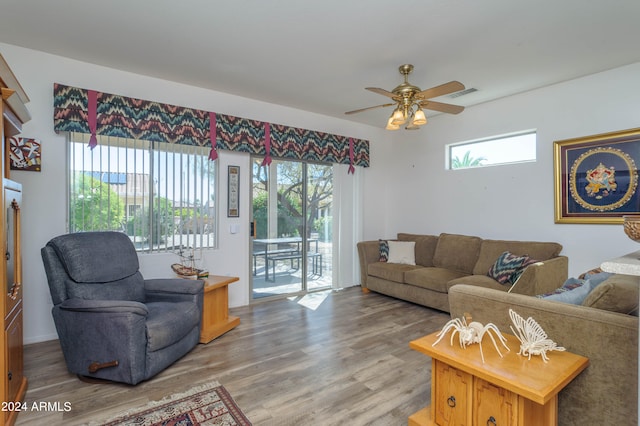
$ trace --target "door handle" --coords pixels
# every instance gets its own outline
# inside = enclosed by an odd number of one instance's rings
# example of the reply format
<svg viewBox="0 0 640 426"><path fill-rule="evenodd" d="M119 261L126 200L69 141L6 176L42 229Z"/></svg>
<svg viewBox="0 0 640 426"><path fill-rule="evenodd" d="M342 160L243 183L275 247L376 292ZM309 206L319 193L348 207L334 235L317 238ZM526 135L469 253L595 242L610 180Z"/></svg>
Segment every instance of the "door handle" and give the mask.
<svg viewBox="0 0 640 426"><path fill-rule="evenodd" d="M452 408L454 408L456 405L456 401L454 396L450 396L447 400L447 405Z"/></svg>

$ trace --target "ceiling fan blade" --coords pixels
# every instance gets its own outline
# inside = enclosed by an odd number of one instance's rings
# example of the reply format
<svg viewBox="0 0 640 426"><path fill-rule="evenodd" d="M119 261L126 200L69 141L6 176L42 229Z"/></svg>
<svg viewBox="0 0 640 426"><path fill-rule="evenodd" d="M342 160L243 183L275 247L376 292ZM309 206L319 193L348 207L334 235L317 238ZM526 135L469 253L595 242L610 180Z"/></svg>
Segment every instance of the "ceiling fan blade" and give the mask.
<svg viewBox="0 0 640 426"><path fill-rule="evenodd" d="M395 99L397 98L397 95L384 89L372 87L367 87L365 89L381 95L386 96L390 98Z"/></svg>
<svg viewBox="0 0 640 426"><path fill-rule="evenodd" d="M465 89L465 86L461 83L457 81L452 81L447 83L424 90L416 94L416 98L428 99L433 98L460 91Z"/></svg>
<svg viewBox="0 0 640 426"><path fill-rule="evenodd" d="M351 114L353 114L358 113L369 110L379 108L391 106L396 104L394 103L388 103L386 104L385 104L369 107L364 108L346 112L344 113L348 115Z"/></svg>
<svg viewBox="0 0 640 426"><path fill-rule="evenodd" d="M456 105L449 104L432 101L421 101L419 104L421 108L452 114L458 114L464 110L464 107Z"/></svg>

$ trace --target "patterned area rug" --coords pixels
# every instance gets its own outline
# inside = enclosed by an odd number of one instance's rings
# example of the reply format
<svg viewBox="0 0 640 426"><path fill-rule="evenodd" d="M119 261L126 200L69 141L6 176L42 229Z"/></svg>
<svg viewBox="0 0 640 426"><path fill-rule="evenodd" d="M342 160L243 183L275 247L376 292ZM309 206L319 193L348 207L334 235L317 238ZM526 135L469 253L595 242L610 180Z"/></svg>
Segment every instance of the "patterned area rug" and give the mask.
<svg viewBox="0 0 640 426"><path fill-rule="evenodd" d="M101 424L107 426L122 426L126 425L145 426L238 426L251 426L251 422L242 412L226 389L216 381L194 388L186 392L169 396L159 401L153 401L146 405L129 411Z"/></svg>

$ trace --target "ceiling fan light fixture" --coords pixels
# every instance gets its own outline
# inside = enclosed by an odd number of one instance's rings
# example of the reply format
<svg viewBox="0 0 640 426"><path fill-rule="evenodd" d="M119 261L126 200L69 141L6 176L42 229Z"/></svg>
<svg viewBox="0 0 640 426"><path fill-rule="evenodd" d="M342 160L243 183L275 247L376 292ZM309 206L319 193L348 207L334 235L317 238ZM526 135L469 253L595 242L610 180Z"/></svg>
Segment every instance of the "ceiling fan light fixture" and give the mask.
<svg viewBox="0 0 640 426"><path fill-rule="evenodd" d="M421 126L427 123L427 119L422 109L417 109L414 115L413 114L413 119L410 125Z"/></svg>
<svg viewBox="0 0 640 426"><path fill-rule="evenodd" d="M403 124L407 121L407 119L403 111L398 107L393 112L390 118L391 122L391 124L398 126L402 125Z"/></svg>
<svg viewBox="0 0 640 426"><path fill-rule="evenodd" d="M398 125L396 125L392 123L393 117L390 117L388 121L386 126L386 130L397 130L401 127Z"/></svg>
<svg viewBox="0 0 640 426"><path fill-rule="evenodd" d="M427 118L423 110L425 109L450 114L458 114L463 111L465 107L431 100L449 94L465 91L465 86L456 80L423 90L409 83L408 76L413 71L413 65L409 64L399 66L399 71L405 81L390 91L376 87L365 87L369 91L389 98L394 102L354 110L345 112L345 114L353 114L379 108L394 106L395 108L387 121L386 130L396 130L401 126L406 125L405 129L410 130L418 129L423 125L427 124Z"/></svg>

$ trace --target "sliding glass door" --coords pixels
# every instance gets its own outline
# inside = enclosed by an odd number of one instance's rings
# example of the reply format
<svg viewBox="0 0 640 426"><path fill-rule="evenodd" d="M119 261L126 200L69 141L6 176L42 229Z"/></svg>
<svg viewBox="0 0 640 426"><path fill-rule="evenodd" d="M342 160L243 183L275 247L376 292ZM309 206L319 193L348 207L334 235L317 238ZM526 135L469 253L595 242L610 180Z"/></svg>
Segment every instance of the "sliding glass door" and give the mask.
<svg viewBox="0 0 640 426"><path fill-rule="evenodd" d="M255 228L255 238L251 240L252 299L295 294L331 287L331 276L332 238L331 234L333 185L332 166L305 163L297 161L273 160L269 166L262 166L263 157L253 157L252 162L252 218Z"/></svg>

